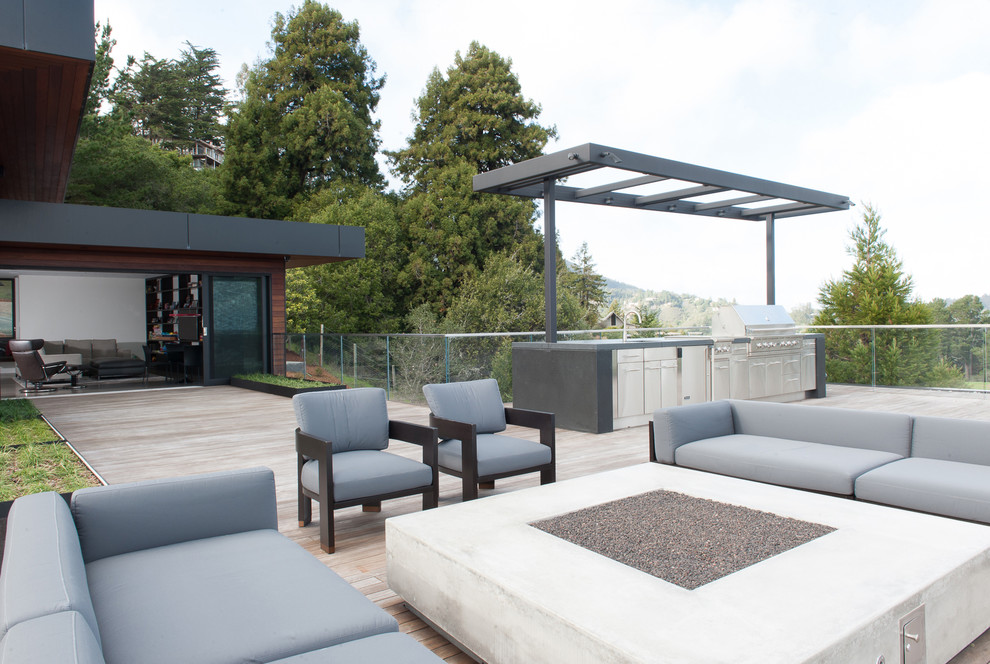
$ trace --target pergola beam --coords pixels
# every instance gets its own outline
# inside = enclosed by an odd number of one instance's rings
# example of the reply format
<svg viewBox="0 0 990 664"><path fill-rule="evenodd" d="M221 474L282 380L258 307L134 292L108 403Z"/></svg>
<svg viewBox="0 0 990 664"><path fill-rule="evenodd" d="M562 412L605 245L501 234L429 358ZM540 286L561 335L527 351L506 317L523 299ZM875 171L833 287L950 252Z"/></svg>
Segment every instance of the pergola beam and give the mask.
<svg viewBox="0 0 990 664"><path fill-rule="evenodd" d="M767 302L773 304L775 296L774 225L778 219L849 209L851 202L848 197L594 144L589 143L476 175L473 179L474 191L543 199L544 205L545 283L547 342L556 342L555 205L557 200L616 207L745 220L765 220L767 249ZM558 180L601 169L610 169L638 175L598 185L582 187L559 185ZM675 190L636 194L622 193L621 189L643 186L666 180L683 182L692 186ZM688 199L735 191L729 198L717 201L693 201ZM763 207L741 207L766 201L777 202Z"/></svg>

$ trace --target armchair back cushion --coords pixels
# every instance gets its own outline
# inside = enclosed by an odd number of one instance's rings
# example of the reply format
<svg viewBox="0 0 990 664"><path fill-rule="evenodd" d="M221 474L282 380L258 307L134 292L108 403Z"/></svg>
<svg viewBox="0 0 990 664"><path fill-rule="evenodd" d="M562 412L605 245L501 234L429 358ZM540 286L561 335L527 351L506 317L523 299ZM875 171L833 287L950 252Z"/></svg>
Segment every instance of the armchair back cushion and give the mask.
<svg viewBox="0 0 990 664"><path fill-rule="evenodd" d="M64 499L58 493L46 492L21 497L14 504L8 516L7 527L7 543L0 572L0 637L19 623L36 618L65 611L76 611L84 618L98 641L99 630L88 586L86 571L73 517Z"/></svg>
<svg viewBox="0 0 990 664"><path fill-rule="evenodd" d="M441 384L429 384L423 386L423 391L431 411L435 416L445 419L474 424L478 434L497 433L506 430L505 410L497 382L494 378L481 380Z"/></svg>
<svg viewBox="0 0 990 664"><path fill-rule="evenodd" d="M293 396L293 406L298 424L302 432L332 443L333 453L360 450L385 450L388 446L388 416L385 392L379 388L358 388L354 389L302 393Z"/></svg>

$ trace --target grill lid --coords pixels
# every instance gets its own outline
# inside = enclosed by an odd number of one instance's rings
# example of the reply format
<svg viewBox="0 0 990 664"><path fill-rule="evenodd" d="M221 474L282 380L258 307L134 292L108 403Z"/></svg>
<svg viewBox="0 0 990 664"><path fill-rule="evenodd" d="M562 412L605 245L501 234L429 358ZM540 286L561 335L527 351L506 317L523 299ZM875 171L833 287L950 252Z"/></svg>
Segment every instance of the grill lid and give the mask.
<svg viewBox="0 0 990 664"><path fill-rule="evenodd" d="M713 314L712 325L712 334L715 338L749 336L792 335L797 333L796 324L781 305L726 305L721 307Z"/></svg>

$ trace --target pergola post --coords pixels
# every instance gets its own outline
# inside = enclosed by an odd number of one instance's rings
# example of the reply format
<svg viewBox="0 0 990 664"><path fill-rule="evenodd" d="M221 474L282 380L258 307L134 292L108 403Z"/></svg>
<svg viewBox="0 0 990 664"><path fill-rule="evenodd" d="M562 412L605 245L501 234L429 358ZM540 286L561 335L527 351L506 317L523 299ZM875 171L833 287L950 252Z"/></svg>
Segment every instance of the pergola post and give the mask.
<svg viewBox="0 0 990 664"><path fill-rule="evenodd" d="M767 304L771 305L775 304L775 240L774 236L775 230L774 226L775 222L774 214L770 213L766 218L766 261L767 265L766 272Z"/></svg>
<svg viewBox="0 0 990 664"><path fill-rule="evenodd" d="M557 343L556 280L556 243L555 220L555 198L556 180L548 177L544 182L544 199L543 203L544 221L544 266L545 288L545 339L547 343Z"/></svg>

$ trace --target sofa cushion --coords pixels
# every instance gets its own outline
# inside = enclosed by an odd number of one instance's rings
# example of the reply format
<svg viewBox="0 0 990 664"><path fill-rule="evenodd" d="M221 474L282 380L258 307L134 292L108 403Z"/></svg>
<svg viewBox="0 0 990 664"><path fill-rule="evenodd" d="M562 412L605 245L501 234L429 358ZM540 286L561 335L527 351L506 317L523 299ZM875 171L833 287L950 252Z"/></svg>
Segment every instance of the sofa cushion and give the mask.
<svg viewBox="0 0 990 664"><path fill-rule="evenodd" d="M735 434L688 443L677 448L675 452L676 465L768 483L841 495L853 495L855 478L870 470L899 459L898 455L892 453L778 438L740 434Z"/></svg>
<svg viewBox="0 0 990 664"><path fill-rule="evenodd" d="M93 602L102 630L104 655L108 662L140 662L144 664L267 662L398 629L396 621L301 547L271 529L185 542L101 559L87 565Z"/></svg>
<svg viewBox="0 0 990 664"><path fill-rule="evenodd" d="M117 357L117 343L115 339L93 339L91 342L93 359L104 358Z"/></svg>
<svg viewBox="0 0 990 664"><path fill-rule="evenodd" d="M681 445L693 441L734 434L731 406L728 401L717 401L657 409L653 415L654 449L658 460L663 463L674 464L674 451Z"/></svg>
<svg viewBox="0 0 990 664"><path fill-rule="evenodd" d="M92 358L92 345L91 340L85 340L65 339L62 353L73 353L80 354L82 357L84 362L89 362Z"/></svg>
<svg viewBox="0 0 990 664"><path fill-rule="evenodd" d="M100 558L180 542L246 531L277 528L274 475L269 468L254 468L80 489L73 493L71 504L85 563L89 563Z"/></svg>
<svg viewBox="0 0 990 664"><path fill-rule="evenodd" d="M443 661L409 635L398 632L394 632L351 641L327 648L279 660L271 664L362 664L377 663L400 664L436 664Z"/></svg>
<svg viewBox="0 0 990 664"><path fill-rule="evenodd" d="M857 410L781 403L732 400L731 404L733 415L735 433L796 440L892 453L904 457L910 454L912 419L908 414Z"/></svg>
<svg viewBox="0 0 990 664"><path fill-rule="evenodd" d="M990 466L990 421L981 421L919 416L914 418L914 423L911 456L970 463Z"/></svg>
<svg viewBox="0 0 990 664"><path fill-rule="evenodd" d="M66 611L77 611L84 617L98 641L99 629L90 595L80 544L72 516L64 499L54 491L23 496L15 500L8 515L5 545L0 580L0 636L17 624L37 617Z"/></svg>
<svg viewBox="0 0 990 664"><path fill-rule="evenodd" d="M550 463L551 459L550 447L535 442L504 435L486 434L477 434L478 474L484 476L514 471ZM452 439L439 444L438 449L438 465L458 471L462 471L462 445L460 440Z"/></svg>
<svg viewBox="0 0 990 664"><path fill-rule="evenodd" d="M53 341L45 340L44 345L42 350L44 355L56 354L60 354L64 353L64 345L63 341Z"/></svg>
<svg viewBox="0 0 990 664"><path fill-rule="evenodd" d="M433 473L430 467L420 462L383 451L369 450L357 450L333 454L333 495L336 502L429 486L432 482ZM319 461L310 459L304 465L301 475L302 486L315 493L319 493Z"/></svg>
<svg viewBox="0 0 990 664"><path fill-rule="evenodd" d="M0 664L48 664L61 663L84 664L106 664L96 638L87 621L80 613L73 611L66 611L45 616L17 624L0 640Z"/></svg>
<svg viewBox="0 0 990 664"><path fill-rule="evenodd" d="M497 433L506 429L505 412L497 381L493 379L441 384L431 384L423 386L424 395L433 414L440 418L474 424L478 434L487 433Z"/></svg>
<svg viewBox="0 0 990 664"><path fill-rule="evenodd" d="M990 466L934 459L912 457L879 467L859 477L854 485L857 499L990 524Z"/></svg>
<svg viewBox="0 0 990 664"><path fill-rule="evenodd" d="M304 433L332 443L334 453L356 450L385 450L388 445L388 417L385 391L379 388L359 388L344 390L321 391L297 394L291 398L298 426Z"/></svg>

